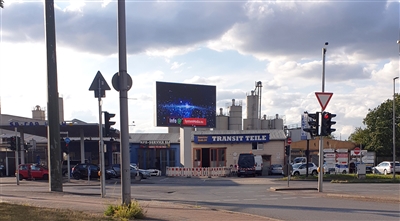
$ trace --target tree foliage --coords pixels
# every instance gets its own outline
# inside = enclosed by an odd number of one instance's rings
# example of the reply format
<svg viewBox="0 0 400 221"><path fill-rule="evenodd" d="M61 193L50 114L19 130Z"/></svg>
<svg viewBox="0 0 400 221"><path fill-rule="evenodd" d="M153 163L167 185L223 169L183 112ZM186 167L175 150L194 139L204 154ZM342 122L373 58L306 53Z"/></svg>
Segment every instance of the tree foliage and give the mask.
<svg viewBox="0 0 400 221"><path fill-rule="evenodd" d="M350 135L349 140L362 145L364 150L365 149L376 152L377 155L384 156L392 156L393 140L393 100L388 99L377 107L369 111L362 123L366 126L364 129L360 127L356 128L355 132ZM395 100L395 107L396 111L395 124L395 130L396 134L395 138L396 144L396 155L399 155L400 152L399 147L400 141L399 137L400 133L399 119L400 113L400 95L396 93Z"/></svg>

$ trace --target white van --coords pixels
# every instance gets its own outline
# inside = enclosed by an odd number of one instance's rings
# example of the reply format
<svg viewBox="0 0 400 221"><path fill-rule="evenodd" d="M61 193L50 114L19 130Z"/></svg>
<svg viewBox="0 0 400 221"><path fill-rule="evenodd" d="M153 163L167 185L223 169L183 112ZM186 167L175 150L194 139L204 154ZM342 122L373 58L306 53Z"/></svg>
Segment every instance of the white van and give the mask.
<svg viewBox="0 0 400 221"><path fill-rule="evenodd" d="M260 155L254 155L255 162L255 166L256 174L257 175L261 176L262 174L263 167L263 163L262 156Z"/></svg>

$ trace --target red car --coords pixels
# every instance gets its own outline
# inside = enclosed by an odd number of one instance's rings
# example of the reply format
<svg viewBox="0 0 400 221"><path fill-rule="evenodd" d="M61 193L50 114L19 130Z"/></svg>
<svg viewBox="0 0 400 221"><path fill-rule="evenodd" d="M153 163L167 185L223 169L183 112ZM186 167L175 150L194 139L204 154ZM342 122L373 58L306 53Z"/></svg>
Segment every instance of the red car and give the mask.
<svg viewBox="0 0 400 221"><path fill-rule="evenodd" d="M35 164L20 164L19 167L19 178L20 180L25 179L29 180L30 179L41 179L48 180L49 176L49 172L47 168L41 165ZM29 171L32 174L30 175L29 176Z"/></svg>

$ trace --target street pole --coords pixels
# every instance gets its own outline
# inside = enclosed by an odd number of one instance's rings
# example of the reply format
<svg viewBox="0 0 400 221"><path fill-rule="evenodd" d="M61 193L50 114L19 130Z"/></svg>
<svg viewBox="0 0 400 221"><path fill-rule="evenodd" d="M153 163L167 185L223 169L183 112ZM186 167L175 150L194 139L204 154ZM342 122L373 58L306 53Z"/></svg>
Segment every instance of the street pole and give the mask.
<svg viewBox="0 0 400 221"><path fill-rule="evenodd" d="M323 136L320 136L319 145L319 170L320 168L318 175L318 192L323 192L323 156ZM326 92L325 91L325 55L327 50L326 47L324 47L323 49L322 47L322 59L323 57L322 64L322 93ZM322 112L324 111L323 108L321 108L321 115L319 118L321 122L322 120ZM325 46L328 46L328 42L325 42ZM320 125L321 125L319 121L318 123ZM321 129L321 127L318 128ZM321 131L322 130L318 131L321 132ZM319 114L320 114L320 113L316 113Z"/></svg>
<svg viewBox="0 0 400 221"><path fill-rule="evenodd" d="M48 157L49 179L49 187L50 191L63 192L62 168L60 139L59 105L58 101L59 97L58 91L57 74L56 49L55 18L54 7L54 0L45 0L45 29L47 56L47 68L48 106L47 110L48 116L47 137L48 141L47 145L48 147Z"/></svg>
<svg viewBox="0 0 400 221"><path fill-rule="evenodd" d="M393 123L392 121L393 127L393 138L392 136L393 142L393 180L395 179L396 169L395 171L396 165L396 147L396 143L395 141L396 135L395 131L396 127L395 128L396 123L395 118L396 118L395 111L395 96L396 98L395 91L395 81L400 77L396 77L394 78L393 79Z"/></svg>
<svg viewBox="0 0 400 221"><path fill-rule="evenodd" d="M15 158L16 172L16 182L18 186L19 184L19 162L18 157L19 159L18 148L19 150L18 145L17 129L17 127L15 127L15 131L16 143Z"/></svg>
<svg viewBox="0 0 400 221"><path fill-rule="evenodd" d="M118 43L119 65L119 72L120 104L120 129L121 155L120 153L121 161L121 186L122 204L129 205L131 202L131 187L130 164L129 137L128 100L127 91L129 90L128 85L128 80L126 50L126 30L125 7L125 0L118 0Z"/></svg>
<svg viewBox="0 0 400 221"><path fill-rule="evenodd" d="M104 154L103 135L102 116L102 111L101 88L101 80L102 79L98 78L98 86L99 94L98 98L99 116L99 152L100 158L99 156L100 164L100 177L101 193L101 197L104 198L106 193L105 192L105 173L106 175L105 169ZM89 177L88 175L88 179L90 179Z"/></svg>

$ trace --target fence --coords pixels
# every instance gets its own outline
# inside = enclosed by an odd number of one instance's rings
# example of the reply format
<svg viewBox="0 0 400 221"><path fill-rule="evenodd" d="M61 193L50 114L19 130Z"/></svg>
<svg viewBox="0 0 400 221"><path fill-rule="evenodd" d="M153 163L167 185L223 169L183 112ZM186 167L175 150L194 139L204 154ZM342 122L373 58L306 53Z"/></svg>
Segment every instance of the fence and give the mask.
<svg viewBox="0 0 400 221"><path fill-rule="evenodd" d="M197 167L193 168L177 167L167 167L166 170L166 176L175 177L221 177L230 176L232 171L231 172L231 168L225 167Z"/></svg>

